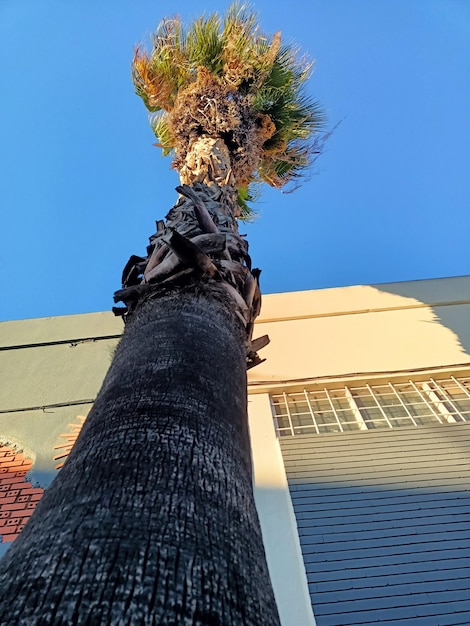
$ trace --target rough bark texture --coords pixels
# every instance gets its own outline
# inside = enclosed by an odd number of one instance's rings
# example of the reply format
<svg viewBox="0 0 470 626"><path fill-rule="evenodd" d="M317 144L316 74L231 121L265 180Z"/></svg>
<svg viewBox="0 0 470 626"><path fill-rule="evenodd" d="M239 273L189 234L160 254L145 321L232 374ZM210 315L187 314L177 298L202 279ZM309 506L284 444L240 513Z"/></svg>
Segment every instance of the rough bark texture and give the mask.
<svg viewBox="0 0 470 626"><path fill-rule="evenodd" d="M207 285L188 287L152 298L137 308L126 329L100 393L67 462L37 508L30 522L0 563L0 624L5 625L100 625L275 626L279 621L270 583L252 492L250 450L246 416L245 329L226 303L226 293L209 281Z"/></svg>

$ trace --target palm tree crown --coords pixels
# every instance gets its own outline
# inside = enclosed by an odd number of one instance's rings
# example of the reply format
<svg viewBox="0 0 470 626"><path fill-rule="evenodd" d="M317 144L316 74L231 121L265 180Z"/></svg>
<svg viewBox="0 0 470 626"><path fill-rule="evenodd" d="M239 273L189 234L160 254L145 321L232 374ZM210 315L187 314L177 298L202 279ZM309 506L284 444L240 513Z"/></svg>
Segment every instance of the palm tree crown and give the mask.
<svg viewBox="0 0 470 626"><path fill-rule="evenodd" d="M237 189L241 199L249 196L248 187L251 183L265 182L275 187L281 187L299 175L309 164L316 145L314 139L324 120L318 104L304 94L304 85L314 64L298 57L296 49L282 44L280 31L270 38L259 31L256 14L245 6L232 5L223 19L216 13L198 19L185 30L179 18L166 19L161 22L152 38L152 51L147 53L140 47L136 48L132 65L132 75L136 91L151 113L151 124L164 155L174 153L173 167L177 169L183 182L190 184L198 180L196 147L202 136L218 143L220 151L228 153L230 168L225 181Z"/></svg>

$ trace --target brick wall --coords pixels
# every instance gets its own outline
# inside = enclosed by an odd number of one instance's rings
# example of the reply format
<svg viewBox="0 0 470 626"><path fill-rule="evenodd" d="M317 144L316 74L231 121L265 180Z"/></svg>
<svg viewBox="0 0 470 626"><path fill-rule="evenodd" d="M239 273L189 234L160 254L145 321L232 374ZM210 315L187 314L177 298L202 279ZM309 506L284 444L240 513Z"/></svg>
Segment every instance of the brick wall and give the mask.
<svg viewBox="0 0 470 626"><path fill-rule="evenodd" d="M39 487L34 488L30 482L25 482L25 478L32 466L32 460L24 456L22 452L5 445L0 447L0 537L2 542L11 542L17 537L32 514L38 502L42 497L44 490Z"/></svg>

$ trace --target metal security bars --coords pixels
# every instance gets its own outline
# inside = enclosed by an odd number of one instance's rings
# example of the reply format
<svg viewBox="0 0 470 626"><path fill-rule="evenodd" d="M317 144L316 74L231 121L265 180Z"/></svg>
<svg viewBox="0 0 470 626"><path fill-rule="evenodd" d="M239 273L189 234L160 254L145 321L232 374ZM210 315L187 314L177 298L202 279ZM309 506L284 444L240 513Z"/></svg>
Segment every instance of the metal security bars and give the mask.
<svg viewBox="0 0 470 626"><path fill-rule="evenodd" d="M275 422L279 435L316 434L414 426L418 427L439 423L444 424L460 422L470 422L470 377L451 377L437 380L430 378L425 381L390 382L372 385L366 384L356 387L348 386L332 389L327 388L272 395L271 400Z"/></svg>

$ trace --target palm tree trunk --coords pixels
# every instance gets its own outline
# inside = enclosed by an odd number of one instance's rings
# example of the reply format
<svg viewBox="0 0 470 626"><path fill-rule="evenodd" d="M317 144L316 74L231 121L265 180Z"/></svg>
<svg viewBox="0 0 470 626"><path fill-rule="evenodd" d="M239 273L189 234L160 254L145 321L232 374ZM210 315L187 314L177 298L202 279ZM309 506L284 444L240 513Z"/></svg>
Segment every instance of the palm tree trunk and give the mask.
<svg viewBox="0 0 470 626"><path fill-rule="evenodd" d="M251 459L247 421L245 330L220 286L210 282L184 287L147 300L137 308L127 326L106 379L74 449L61 472L45 494L30 522L0 563L0 621L1 625L103 625L274 626L280 623L271 588L252 491Z"/></svg>

